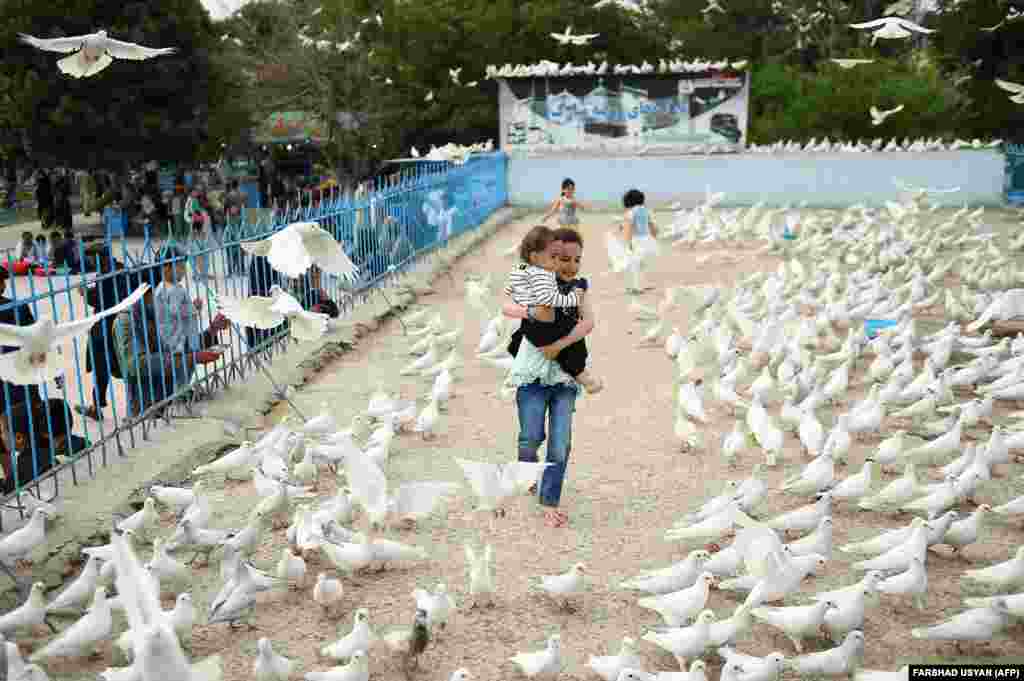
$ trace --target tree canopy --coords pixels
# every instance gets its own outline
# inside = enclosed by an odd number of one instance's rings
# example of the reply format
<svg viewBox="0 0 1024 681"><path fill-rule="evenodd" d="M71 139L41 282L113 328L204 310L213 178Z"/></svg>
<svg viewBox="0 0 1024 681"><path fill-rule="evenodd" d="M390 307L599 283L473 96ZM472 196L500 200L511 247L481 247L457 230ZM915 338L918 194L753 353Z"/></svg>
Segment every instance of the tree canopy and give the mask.
<svg viewBox="0 0 1024 681"><path fill-rule="evenodd" d="M487 64L554 62L632 64L677 58L750 59L752 71L751 140L763 143L781 139L943 136L1020 139L1024 112L994 80L1024 81L1024 18L1013 20L1005 0L935 0L930 7L913 0L759 0L719 0L720 9L676 0L647 0L647 11L635 14L610 3L599 8L586 0L253 0L224 21L212 22L197 0L165 0L122 4L107 0L67 0L56 7L9 0L0 9L0 38L0 142L28 144L35 153L73 162L116 162L147 157L182 159L215 152L221 142L232 142L257 118L278 111L311 111L323 120L328 139L323 153L335 168L405 155L410 147L498 138L497 86L483 77ZM18 31L46 37L90 32L103 26L117 37L154 46L176 45L178 54L142 62L116 62L99 76L76 82L57 72L56 56L17 43ZM935 30L932 34L872 43L870 33L848 26L895 12ZM548 36L567 27L600 36L587 46L561 46ZM877 127L871 124L868 107L889 108L901 104L906 108ZM846 70L835 66L833 58L867 58L875 63Z"/></svg>

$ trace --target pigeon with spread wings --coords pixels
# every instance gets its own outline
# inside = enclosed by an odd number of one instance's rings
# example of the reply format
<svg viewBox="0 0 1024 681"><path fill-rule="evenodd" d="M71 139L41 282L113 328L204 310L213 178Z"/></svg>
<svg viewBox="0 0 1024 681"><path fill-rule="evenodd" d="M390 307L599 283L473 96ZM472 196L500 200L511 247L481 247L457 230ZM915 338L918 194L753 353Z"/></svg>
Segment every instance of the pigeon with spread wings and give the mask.
<svg viewBox="0 0 1024 681"><path fill-rule="evenodd" d="M149 289L149 284L142 284L124 301L102 312L76 320L61 323L45 318L27 326L0 324L0 345L18 347L18 351L0 356L0 378L18 385L45 383L63 373L65 369L58 361L56 351L59 345L88 335L93 325L108 316L117 314L133 306Z"/></svg>
<svg viewBox="0 0 1024 681"><path fill-rule="evenodd" d="M178 48L153 48L109 38L105 29L92 34L51 39L43 39L25 34L19 34L21 41L43 51L74 54L58 61L58 67L62 73L77 78L81 78L95 75L108 67L114 59L143 60L176 52Z"/></svg>
<svg viewBox="0 0 1024 681"><path fill-rule="evenodd" d="M231 321L241 326L267 330L275 328L287 320L291 335L299 340L318 340L326 333L328 324L328 315L306 311L296 299L275 284L270 291L270 296L253 296L243 299L217 295L216 302L219 311Z"/></svg>
<svg viewBox="0 0 1024 681"><path fill-rule="evenodd" d="M291 224L268 238L256 241L241 242L241 247L246 251L256 256L265 256L273 269L291 278L297 278L303 274L313 265L325 272L350 280L355 280L359 272L358 267L350 259L339 242L315 222L298 222Z"/></svg>

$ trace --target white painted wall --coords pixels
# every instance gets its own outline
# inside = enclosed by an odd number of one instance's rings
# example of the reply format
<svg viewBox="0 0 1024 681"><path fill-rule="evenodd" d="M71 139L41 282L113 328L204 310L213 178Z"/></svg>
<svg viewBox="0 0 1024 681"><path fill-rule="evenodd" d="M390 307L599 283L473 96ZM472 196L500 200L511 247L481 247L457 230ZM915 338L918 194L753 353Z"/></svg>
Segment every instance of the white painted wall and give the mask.
<svg viewBox="0 0 1024 681"><path fill-rule="evenodd" d="M901 191L892 178L912 186L944 189L959 186L962 191L941 196L942 201L978 205L1001 205L1004 201L1004 156L998 151L970 150L962 151L910 153L733 154L677 157L560 157L509 159L508 176L510 204L518 206L547 206L557 196L562 179L571 178L576 182L578 199L602 208L621 207L621 197L628 188L636 187L645 193L648 205L660 206L678 201L689 206L702 201L707 187L728 193L725 205L751 205L761 201L773 206L806 201L810 207L840 207L860 203L879 206L887 200L899 200Z"/></svg>

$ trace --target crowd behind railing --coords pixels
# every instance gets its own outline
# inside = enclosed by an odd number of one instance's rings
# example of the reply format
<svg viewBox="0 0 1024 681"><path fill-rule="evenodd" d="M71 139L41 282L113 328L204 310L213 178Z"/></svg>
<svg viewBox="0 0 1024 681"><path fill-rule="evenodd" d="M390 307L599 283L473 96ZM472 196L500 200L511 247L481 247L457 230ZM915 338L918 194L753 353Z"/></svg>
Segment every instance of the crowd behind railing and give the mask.
<svg viewBox="0 0 1024 681"><path fill-rule="evenodd" d="M265 360L288 343L287 322L273 329L238 328L218 312L217 297L269 296L275 285L293 294L306 309L341 318L376 286L459 233L478 226L507 201L504 154L479 155L461 167L443 163L420 163L377 185L343 192L336 188L297 205L279 205L258 220L243 206L219 231L186 238L149 236L139 245L128 240L74 241L74 268L21 268L12 255L0 273L0 322L24 327L46 316L58 323L78 320L113 308L144 283L150 286L139 302L94 324L88 334L65 345L59 359L65 372L52 381L25 385L16 368L17 347L6 332L0 339L0 454L4 477L0 489L6 497L25 489L44 500L60 493L58 469L70 465L70 476L76 483L80 475L76 463L85 458L90 473L109 460L108 447L123 455L122 437L134 447L137 430L145 436L157 419L189 414L193 403L251 375L256 352ZM273 269L266 258L248 254L241 243L267 237L295 221L315 221L334 235L360 270L354 285L312 268L299 279L288 279Z"/></svg>

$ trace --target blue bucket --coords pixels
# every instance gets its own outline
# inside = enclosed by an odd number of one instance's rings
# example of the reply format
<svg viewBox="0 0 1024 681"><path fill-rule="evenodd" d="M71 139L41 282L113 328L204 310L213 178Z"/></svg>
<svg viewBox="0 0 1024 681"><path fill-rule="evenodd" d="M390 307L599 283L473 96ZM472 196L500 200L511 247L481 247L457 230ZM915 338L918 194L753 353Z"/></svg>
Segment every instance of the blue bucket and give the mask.
<svg viewBox="0 0 1024 681"><path fill-rule="evenodd" d="M884 319L866 319L864 323L865 333L868 338L872 338L876 337L879 331L883 329L893 327L897 325L897 321Z"/></svg>
<svg viewBox="0 0 1024 681"><path fill-rule="evenodd" d="M788 230L784 232L783 237L784 240L790 240L788 241L796 240L797 236Z"/></svg>

